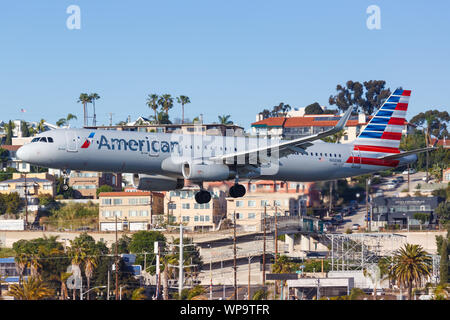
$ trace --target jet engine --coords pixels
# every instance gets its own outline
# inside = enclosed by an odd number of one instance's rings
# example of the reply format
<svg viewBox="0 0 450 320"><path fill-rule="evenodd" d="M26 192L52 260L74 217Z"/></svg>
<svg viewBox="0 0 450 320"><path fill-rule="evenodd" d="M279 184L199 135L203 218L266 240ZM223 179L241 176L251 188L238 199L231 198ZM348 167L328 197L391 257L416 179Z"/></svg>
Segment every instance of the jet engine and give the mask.
<svg viewBox="0 0 450 320"><path fill-rule="evenodd" d="M229 180L232 173L227 165L214 163L196 163L185 162L182 167L182 173L185 179L193 181L212 181Z"/></svg>
<svg viewBox="0 0 450 320"><path fill-rule="evenodd" d="M161 175L133 174L133 186L140 190L151 191L168 191L172 190L181 189L184 187L184 179L178 179L165 176Z"/></svg>

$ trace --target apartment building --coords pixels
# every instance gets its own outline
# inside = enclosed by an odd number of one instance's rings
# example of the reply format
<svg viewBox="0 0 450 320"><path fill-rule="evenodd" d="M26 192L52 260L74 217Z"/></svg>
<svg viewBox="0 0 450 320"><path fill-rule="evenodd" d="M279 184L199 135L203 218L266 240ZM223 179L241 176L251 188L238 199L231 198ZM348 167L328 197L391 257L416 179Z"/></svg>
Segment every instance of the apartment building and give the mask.
<svg viewBox="0 0 450 320"><path fill-rule="evenodd" d="M17 158L16 154L17 150L22 146L20 145L1 145L0 148L4 149L8 151L8 159L5 164L0 163L0 169L3 169L2 166L5 168L13 168L20 172L30 172L31 167L29 163L24 162L21 160Z"/></svg>
<svg viewBox="0 0 450 320"><path fill-rule="evenodd" d="M12 179L0 182L0 193L5 194L13 193L14 192L18 193L20 197L25 198L25 189L29 197L36 197L43 194L48 195L54 197L56 193L56 186L54 176L47 173L29 173L25 174L21 173L13 173Z"/></svg>
<svg viewBox="0 0 450 320"><path fill-rule="evenodd" d="M219 123L206 124L202 122L178 124L154 124L150 119L143 117L139 117L136 121L113 126L92 126L86 128L93 129L115 130L124 131L153 132L187 134L221 135L235 135L239 136L244 134L244 129L241 127L234 124L217 124Z"/></svg>
<svg viewBox="0 0 450 320"><path fill-rule="evenodd" d="M170 218L171 223L177 224L182 223L193 231L211 231L216 229L220 221L226 213L223 203L225 200L224 192L217 190L216 193L212 193L212 198L210 202L205 204L198 204L195 200L194 195L200 188L196 186L186 186L184 189L172 191L166 193L165 202L167 213Z"/></svg>
<svg viewBox="0 0 450 320"><path fill-rule="evenodd" d="M69 179L69 184L74 190L74 197L80 197L97 199L97 188L103 185L108 185L112 187L116 191L122 191L122 178L121 173L108 173L100 172L78 171L71 171Z"/></svg>
<svg viewBox="0 0 450 320"><path fill-rule="evenodd" d="M99 194L99 229L102 231L114 231L116 227L115 217L117 216L117 230L126 230L130 231L149 230L152 226L156 226L162 219L164 211L164 194L155 192L141 191L127 189L125 192L103 192Z"/></svg>
<svg viewBox="0 0 450 320"><path fill-rule="evenodd" d="M260 231L264 214L264 210L266 210L266 215L270 217L279 216L302 216L306 215L306 208L319 198L319 193L314 188L314 183L308 183L287 182L277 181L261 180L253 183L248 182L245 184L247 191L246 195L241 198L227 198L227 218L233 221L233 216L236 212L236 222L237 226L247 231Z"/></svg>

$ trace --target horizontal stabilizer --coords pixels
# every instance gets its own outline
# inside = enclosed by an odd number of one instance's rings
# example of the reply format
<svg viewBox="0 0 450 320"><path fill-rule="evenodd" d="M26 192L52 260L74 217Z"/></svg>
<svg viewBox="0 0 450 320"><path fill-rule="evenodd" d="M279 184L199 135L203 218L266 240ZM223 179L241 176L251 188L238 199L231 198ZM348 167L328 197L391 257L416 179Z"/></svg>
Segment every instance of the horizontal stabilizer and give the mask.
<svg viewBox="0 0 450 320"><path fill-rule="evenodd" d="M429 148L425 148L417 149L413 150L395 154L381 157L377 159L384 160L390 160L399 159L405 156L412 155L410 154L415 154L430 151L432 151L436 149L435 147L427 147Z"/></svg>

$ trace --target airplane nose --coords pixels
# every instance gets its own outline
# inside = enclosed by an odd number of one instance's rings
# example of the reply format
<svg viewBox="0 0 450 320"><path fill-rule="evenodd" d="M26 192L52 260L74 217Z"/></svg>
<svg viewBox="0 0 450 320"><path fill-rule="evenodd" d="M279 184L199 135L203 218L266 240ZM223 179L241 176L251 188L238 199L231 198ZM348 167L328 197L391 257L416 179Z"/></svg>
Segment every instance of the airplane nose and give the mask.
<svg viewBox="0 0 450 320"><path fill-rule="evenodd" d="M16 153L17 158L20 160L27 162L29 157L25 146L23 146L19 148Z"/></svg>

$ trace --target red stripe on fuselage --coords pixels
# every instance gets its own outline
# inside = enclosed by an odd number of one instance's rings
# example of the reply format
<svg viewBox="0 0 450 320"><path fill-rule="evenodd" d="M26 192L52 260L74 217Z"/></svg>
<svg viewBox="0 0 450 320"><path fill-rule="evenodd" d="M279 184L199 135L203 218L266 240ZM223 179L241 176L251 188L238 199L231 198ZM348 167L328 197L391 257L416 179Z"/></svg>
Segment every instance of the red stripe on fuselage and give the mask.
<svg viewBox="0 0 450 320"><path fill-rule="evenodd" d="M410 96L411 94L411 90L403 90L402 96Z"/></svg>
<svg viewBox="0 0 450 320"><path fill-rule="evenodd" d="M357 157L349 157L346 163L358 164L371 165L380 166L393 167L397 167L399 163L399 160L386 160L373 158Z"/></svg>
<svg viewBox="0 0 450 320"><path fill-rule="evenodd" d="M395 132L384 132L382 136L381 135L381 139L396 140L401 140L402 133L400 131L399 133Z"/></svg>
<svg viewBox="0 0 450 320"><path fill-rule="evenodd" d="M388 147L376 146L357 145L356 145L354 146L354 150L367 151L373 152L390 153L400 153L400 150L397 148Z"/></svg>

